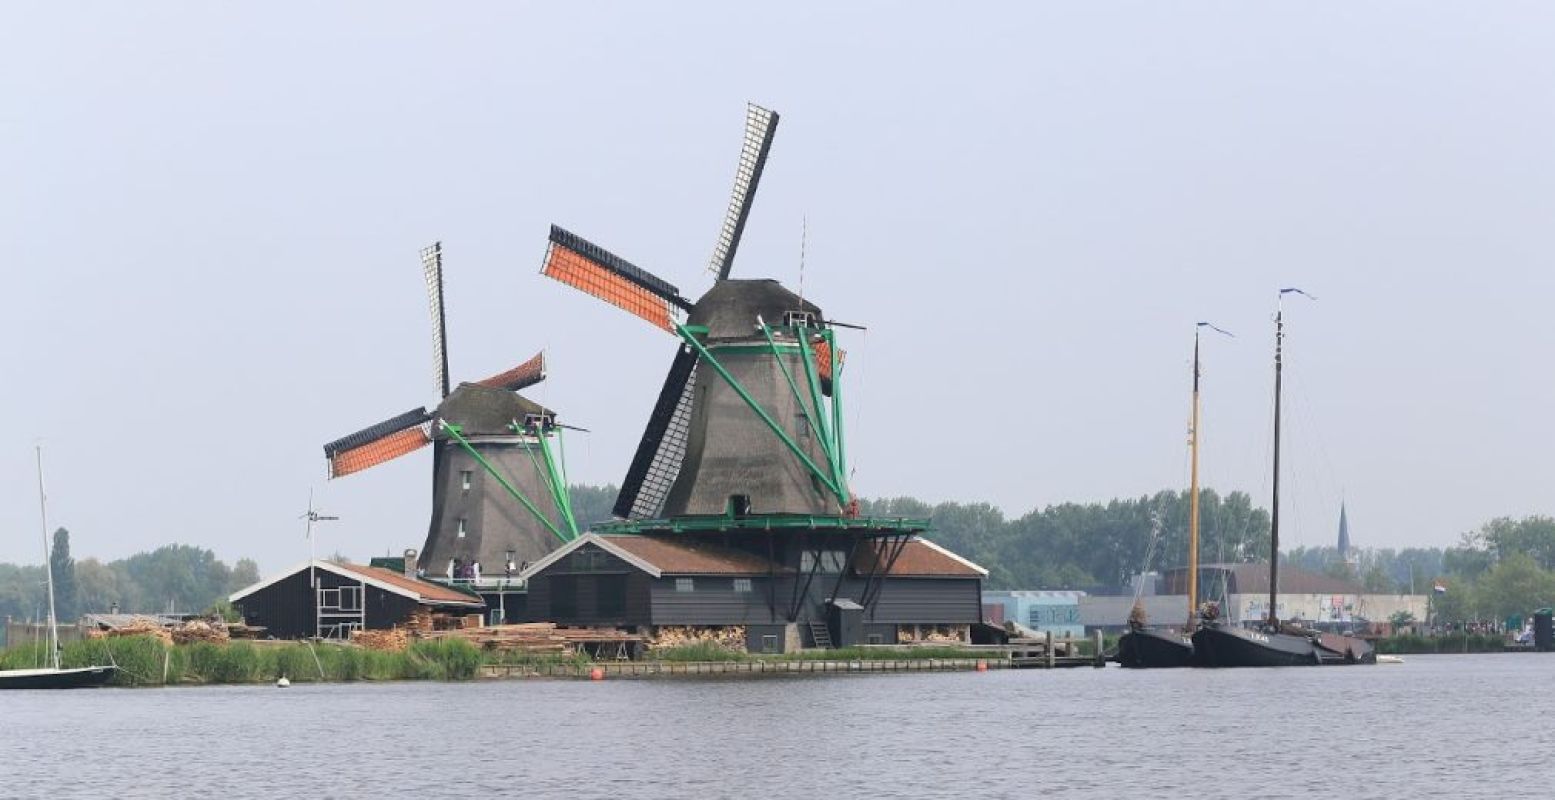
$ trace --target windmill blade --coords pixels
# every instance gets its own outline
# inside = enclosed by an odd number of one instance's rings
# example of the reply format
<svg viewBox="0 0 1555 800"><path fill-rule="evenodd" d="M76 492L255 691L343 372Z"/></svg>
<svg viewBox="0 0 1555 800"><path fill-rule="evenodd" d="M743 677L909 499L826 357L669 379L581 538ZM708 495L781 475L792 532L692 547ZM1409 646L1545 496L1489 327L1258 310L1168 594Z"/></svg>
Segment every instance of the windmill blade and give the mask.
<svg viewBox="0 0 1555 800"><path fill-rule="evenodd" d="M832 396L833 378L833 348L826 340L814 342L813 350L817 371L821 381L823 393L828 396ZM838 363L845 361L846 352L839 349Z"/></svg>
<svg viewBox="0 0 1555 800"><path fill-rule="evenodd" d="M420 253L429 299L433 337L435 378L441 397L447 397L451 390L446 339L441 242L434 242L431 246L422 249Z"/></svg>
<svg viewBox="0 0 1555 800"><path fill-rule="evenodd" d="M680 295L676 287L600 247L557 226L552 225L542 274L574 287L631 313L671 333L681 311L689 311L691 303Z"/></svg>
<svg viewBox="0 0 1555 800"><path fill-rule="evenodd" d="M693 395L696 380L697 354L683 346L678 349L623 483L612 513L619 518L640 519L657 517L679 473L686 451Z"/></svg>
<svg viewBox="0 0 1555 800"><path fill-rule="evenodd" d="M734 259L774 137L779 118L777 113L753 104L748 104L745 132L730 204L708 268L719 280L728 279Z"/></svg>
<svg viewBox="0 0 1555 800"><path fill-rule="evenodd" d="M425 446L431 442L429 424L431 416L424 407L412 410L324 445L324 452L328 461L330 478L336 478L372 467Z"/></svg>
<svg viewBox="0 0 1555 800"><path fill-rule="evenodd" d="M544 354L543 350L527 361L507 371L476 382L481 386L517 391L543 381L546 376Z"/></svg>

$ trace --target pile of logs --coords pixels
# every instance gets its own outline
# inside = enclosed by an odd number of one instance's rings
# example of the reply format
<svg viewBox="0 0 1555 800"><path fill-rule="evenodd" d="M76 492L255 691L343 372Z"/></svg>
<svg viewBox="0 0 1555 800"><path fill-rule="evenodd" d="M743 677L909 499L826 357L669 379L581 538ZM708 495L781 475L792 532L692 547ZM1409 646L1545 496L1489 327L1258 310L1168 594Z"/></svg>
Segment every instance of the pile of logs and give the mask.
<svg viewBox="0 0 1555 800"><path fill-rule="evenodd" d="M191 620L171 629L170 635L173 642L179 644L188 644L196 642L207 642L223 644L229 641L230 637L225 623L200 620Z"/></svg>
<svg viewBox="0 0 1555 800"><path fill-rule="evenodd" d="M562 628L552 623L546 622L474 627L421 633L421 638L434 639L460 638L486 650L541 654L570 655L577 652L586 645L615 644L634 644L641 641L641 637L610 628Z"/></svg>
<svg viewBox="0 0 1555 800"><path fill-rule="evenodd" d="M367 649L394 652L402 651L408 648L411 638L411 632L406 628L394 628L387 630L357 630L352 632L351 642Z"/></svg>
<svg viewBox="0 0 1555 800"><path fill-rule="evenodd" d="M162 644L170 646L174 643L173 634L157 619L149 617L135 617L127 623L116 628L111 628L104 630L91 630L86 633L89 638L119 637L132 636L148 636L158 639Z"/></svg>
<svg viewBox="0 0 1555 800"><path fill-rule="evenodd" d="M697 644L710 644L734 652L744 652L746 648L746 626L665 626L657 628L655 634L648 642L650 649L665 649Z"/></svg>
<svg viewBox="0 0 1555 800"><path fill-rule="evenodd" d="M898 628L898 641L902 644L922 643L933 644L962 644L967 642L969 638L966 626L941 625L909 626L903 625Z"/></svg>

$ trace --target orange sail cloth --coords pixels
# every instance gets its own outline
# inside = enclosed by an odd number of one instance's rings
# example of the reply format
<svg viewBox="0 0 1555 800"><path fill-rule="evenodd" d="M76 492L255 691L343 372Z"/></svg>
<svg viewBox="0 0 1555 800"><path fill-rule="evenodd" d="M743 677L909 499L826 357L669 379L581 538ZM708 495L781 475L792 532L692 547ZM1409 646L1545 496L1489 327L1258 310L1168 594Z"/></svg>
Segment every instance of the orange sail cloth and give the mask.
<svg viewBox="0 0 1555 800"><path fill-rule="evenodd" d="M597 262L576 251L552 241L548 247L545 263L542 273L616 306L669 332L674 333L672 311L668 301L650 291L606 268Z"/></svg>
<svg viewBox="0 0 1555 800"><path fill-rule="evenodd" d="M423 426L417 426L390 434L352 449L339 452L329 460L331 479L367 469L423 447L432 442Z"/></svg>
<svg viewBox="0 0 1555 800"><path fill-rule="evenodd" d="M509 370L476 382L480 385L491 388L503 388L516 391L539 382L545 378L544 352L542 352L523 363Z"/></svg>

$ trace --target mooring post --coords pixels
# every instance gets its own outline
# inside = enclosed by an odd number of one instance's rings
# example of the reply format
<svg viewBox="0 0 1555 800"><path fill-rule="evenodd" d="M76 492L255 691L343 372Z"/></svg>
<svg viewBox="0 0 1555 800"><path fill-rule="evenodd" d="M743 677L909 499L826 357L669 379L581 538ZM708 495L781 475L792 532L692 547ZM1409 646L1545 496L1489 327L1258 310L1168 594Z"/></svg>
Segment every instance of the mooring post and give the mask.
<svg viewBox="0 0 1555 800"><path fill-rule="evenodd" d="M1054 667L1056 663L1056 655L1054 637L1052 630L1048 630L1044 632L1045 642L1045 659L1046 667L1050 669Z"/></svg>
<svg viewBox="0 0 1555 800"><path fill-rule="evenodd" d="M1104 645L1104 637L1101 628L1096 628L1092 633L1094 651L1095 667L1105 667L1105 656L1103 651Z"/></svg>

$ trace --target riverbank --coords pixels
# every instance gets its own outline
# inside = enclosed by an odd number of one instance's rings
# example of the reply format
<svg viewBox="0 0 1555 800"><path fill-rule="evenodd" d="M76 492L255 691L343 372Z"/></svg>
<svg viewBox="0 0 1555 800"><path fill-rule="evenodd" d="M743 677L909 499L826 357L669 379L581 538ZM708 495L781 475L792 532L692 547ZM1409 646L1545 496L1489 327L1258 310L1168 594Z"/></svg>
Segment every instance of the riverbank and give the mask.
<svg viewBox="0 0 1555 800"><path fill-rule="evenodd" d="M1506 637L1499 634L1457 634L1431 637L1409 634L1377 639L1374 644L1378 654L1449 654L1502 652L1506 646Z"/></svg>
<svg viewBox="0 0 1555 800"><path fill-rule="evenodd" d="M293 683L420 680L461 681L483 678L588 677L597 669L603 675L658 675L754 673L864 672L970 669L1009 666L1000 658L957 647L878 647L756 655L697 644L668 649L642 661L595 661L585 656L535 655L483 650L461 639L416 641L403 650L385 651L331 643L246 641L168 645L152 637L133 636L74 642L64 646L61 661L65 668L111 663L120 667L112 686L154 686L270 683L283 676ZM46 662L46 647L38 643L0 650L0 670L38 667Z"/></svg>

